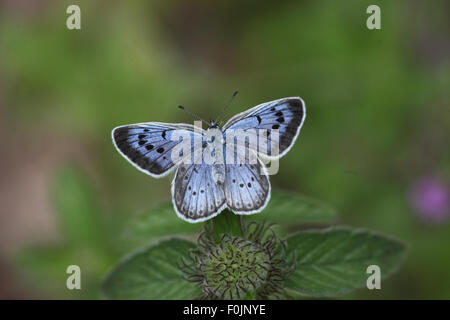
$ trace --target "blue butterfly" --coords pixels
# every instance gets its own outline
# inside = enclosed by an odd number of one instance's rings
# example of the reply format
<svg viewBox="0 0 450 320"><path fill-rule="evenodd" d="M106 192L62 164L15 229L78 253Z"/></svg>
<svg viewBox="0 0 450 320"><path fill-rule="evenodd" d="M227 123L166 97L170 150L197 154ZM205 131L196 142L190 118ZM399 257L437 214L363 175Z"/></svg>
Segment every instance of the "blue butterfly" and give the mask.
<svg viewBox="0 0 450 320"><path fill-rule="evenodd" d="M165 176L177 168L171 187L172 199L175 211L180 218L192 223L200 222L213 218L227 207L236 214L252 214L262 211L269 201L271 189L266 167L261 159L278 159L289 151L298 136L306 115L305 105L301 97L290 97L264 103L234 116L220 128L217 121L209 121L207 131L193 125L152 122L120 126L113 129L112 134L113 143L119 152L137 169L153 177L158 178ZM206 161L205 155L211 156L213 161ZM242 135L246 135L244 140L238 138ZM196 162L191 159L199 155Z"/></svg>

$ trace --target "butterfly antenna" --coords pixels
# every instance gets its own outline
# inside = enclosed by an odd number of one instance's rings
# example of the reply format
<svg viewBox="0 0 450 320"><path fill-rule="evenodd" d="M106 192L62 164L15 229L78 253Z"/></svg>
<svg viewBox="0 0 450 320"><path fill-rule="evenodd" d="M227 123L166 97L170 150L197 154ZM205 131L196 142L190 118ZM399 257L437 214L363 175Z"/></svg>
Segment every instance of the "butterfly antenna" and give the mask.
<svg viewBox="0 0 450 320"><path fill-rule="evenodd" d="M209 123L197 115L193 113L187 109L183 106L179 105L181 106L177 106L181 109L185 111L185 112L198 119L205 123L205 124L209 126Z"/></svg>
<svg viewBox="0 0 450 320"><path fill-rule="evenodd" d="M219 115L216 121L214 122L217 123L218 123L219 120L223 114L226 109L230 104L234 98L238 93L238 90L236 90L231 97L226 105L222 110Z"/></svg>

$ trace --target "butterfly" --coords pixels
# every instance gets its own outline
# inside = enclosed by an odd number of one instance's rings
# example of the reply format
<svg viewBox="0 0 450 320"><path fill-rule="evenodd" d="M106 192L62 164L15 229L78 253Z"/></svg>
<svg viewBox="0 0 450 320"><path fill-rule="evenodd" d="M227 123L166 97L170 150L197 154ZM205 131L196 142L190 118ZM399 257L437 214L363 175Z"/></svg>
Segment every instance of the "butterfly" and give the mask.
<svg viewBox="0 0 450 320"><path fill-rule="evenodd" d="M220 127L217 120L208 122L201 120L208 125L206 130L194 125L153 122L126 125L117 127L112 130L112 140L119 153L139 170L155 178L163 177L176 169L171 188L172 201L176 213L181 219L193 223L200 222L213 218L226 208L237 214L251 214L260 212L265 208L270 198L271 188L266 166L261 161L265 159L276 160L285 155L293 145L299 134L306 116L305 102L299 97L288 97L264 103L236 115ZM206 161L205 155L209 155L210 160Z"/></svg>

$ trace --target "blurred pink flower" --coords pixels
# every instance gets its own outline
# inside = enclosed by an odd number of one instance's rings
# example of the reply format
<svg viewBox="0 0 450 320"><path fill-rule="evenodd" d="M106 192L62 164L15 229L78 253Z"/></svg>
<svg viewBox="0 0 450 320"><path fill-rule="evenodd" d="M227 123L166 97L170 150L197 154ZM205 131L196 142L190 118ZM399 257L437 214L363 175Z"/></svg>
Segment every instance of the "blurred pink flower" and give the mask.
<svg viewBox="0 0 450 320"><path fill-rule="evenodd" d="M413 208L420 217L430 222L440 222L449 218L450 216L450 189L447 184L437 177L435 176L429 176L418 179L413 185L410 194L410 201Z"/></svg>

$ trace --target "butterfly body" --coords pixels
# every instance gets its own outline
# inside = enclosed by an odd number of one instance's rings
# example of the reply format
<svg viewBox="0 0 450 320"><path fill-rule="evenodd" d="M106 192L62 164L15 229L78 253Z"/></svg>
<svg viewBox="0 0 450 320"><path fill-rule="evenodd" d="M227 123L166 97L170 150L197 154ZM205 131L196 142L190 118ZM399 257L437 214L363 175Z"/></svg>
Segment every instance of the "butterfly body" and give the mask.
<svg viewBox="0 0 450 320"><path fill-rule="evenodd" d="M174 208L179 217L190 222L198 222L207 220L219 214L223 209L228 208L237 214L249 214L260 212L269 201L271 188L266 168L260 158L279 159L291 148L299 133L306 115L304 103L299 97L281 99L265 103L232 117L222 128L212 120L206 130L186 124L169 124L153 122L116 127L112 132L113 142L120 153L138 169L154 177L161 177L176 169L171 189Z"/></svg>
<svg viewBox="0 0 450 320"><path fill-rule="evenodd" d="M216 184L221 185L225 182L225 168L224 164L219 163L212 165L212 173L213 179Z"/></svg>
<svg viewBox="0 0 450 320"><path fill-rule="evenodd" d="M215 183L221 185L225 182L225 165L223 149L224 149L223 131L219 127L214 121L211 121L210 125L206 131L205 136L207 140L207 148L206 153L209 153L212 159L211 169L212 171L212 176Z"/></svg>

